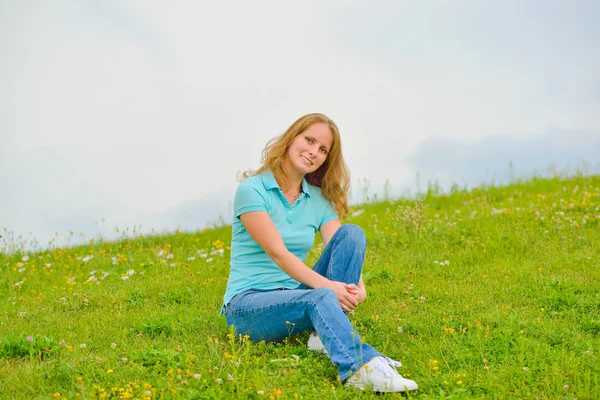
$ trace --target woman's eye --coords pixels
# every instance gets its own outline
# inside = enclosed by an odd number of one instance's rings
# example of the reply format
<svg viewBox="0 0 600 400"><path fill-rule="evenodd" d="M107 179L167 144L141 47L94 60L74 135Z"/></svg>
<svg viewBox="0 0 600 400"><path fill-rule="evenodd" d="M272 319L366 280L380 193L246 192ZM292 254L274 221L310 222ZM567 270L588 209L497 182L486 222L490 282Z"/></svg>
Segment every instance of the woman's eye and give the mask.
<svg viewBox="0 0 600 400"><path fill-rule="evenodd" d="M323 154L327 154L327 149L325 148L321 148L320 150Z"/></svg>
<svg viewBox="0 0 600 400"><path fill-rule="evenodd" d="M309 137L305 137L305 138L308 143L312 143L314 141Z"/></svg>

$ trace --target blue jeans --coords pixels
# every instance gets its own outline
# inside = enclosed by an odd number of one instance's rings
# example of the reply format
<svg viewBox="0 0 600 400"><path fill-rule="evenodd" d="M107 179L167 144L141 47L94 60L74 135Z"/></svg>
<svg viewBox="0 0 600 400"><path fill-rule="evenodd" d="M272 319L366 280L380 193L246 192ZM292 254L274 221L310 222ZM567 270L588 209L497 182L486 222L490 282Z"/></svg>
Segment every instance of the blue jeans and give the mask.
<svg viewBox="0 0 600 400"><path fill-rule="evenodd" d="M294 334L313 329L318 333L329 355L330 359L338 368L338 376L343 381L369 361L380 354L371 346L363 342L357 333L340 305L335 292L326 288L313 289L301 284L297 289L289 290L285 289L267 290L251 289L237 293L225 307L227 325L234 325L238 334L247 335L254 341L280 341ZM360 278L366 249L366 239L363 230L356 225L346 224L340 227L333 236L315 265L313 270L333 281L357 284Z"/></svg>

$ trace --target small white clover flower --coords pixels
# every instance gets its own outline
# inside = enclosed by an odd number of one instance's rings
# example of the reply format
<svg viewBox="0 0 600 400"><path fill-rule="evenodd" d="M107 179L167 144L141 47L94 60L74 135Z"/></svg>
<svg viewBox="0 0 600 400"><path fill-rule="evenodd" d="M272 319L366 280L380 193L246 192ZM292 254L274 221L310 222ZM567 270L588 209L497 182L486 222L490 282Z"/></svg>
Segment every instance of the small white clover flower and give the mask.
<svg viewBox="0 0 600 400"><path fill-rule="evenodd" d="M363 209L355 211L351 214L352 217L356 217L361 215L363 214L365 210Z"/></svg>

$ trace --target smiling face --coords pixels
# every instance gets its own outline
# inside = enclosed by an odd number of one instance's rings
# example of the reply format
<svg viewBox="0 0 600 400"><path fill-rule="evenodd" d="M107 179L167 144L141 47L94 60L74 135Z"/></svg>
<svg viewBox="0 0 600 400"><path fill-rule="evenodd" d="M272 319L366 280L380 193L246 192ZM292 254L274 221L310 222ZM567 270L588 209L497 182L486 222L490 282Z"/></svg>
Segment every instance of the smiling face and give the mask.
<svg viewBox="0 0 600 400"><path fill-rule="evenodd" d="M290 174L296 174L303 177L307 174L314 172L325 162L333 145L333 135L328 124L319 122L313 124L296 136L288 148L285 163L286 171Z"/></svg>

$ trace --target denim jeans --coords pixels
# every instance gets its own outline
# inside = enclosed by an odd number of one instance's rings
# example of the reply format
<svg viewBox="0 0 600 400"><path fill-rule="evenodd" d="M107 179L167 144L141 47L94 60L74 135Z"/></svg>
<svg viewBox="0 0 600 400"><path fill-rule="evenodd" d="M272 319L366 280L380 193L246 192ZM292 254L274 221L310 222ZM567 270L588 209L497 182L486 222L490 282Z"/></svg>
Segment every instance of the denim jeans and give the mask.
<svg viewBox="0 0 600 400"><path fill-rule="evenodd" d="M342 309L334 291L326 288L313 289L301 284L297 289L289 290L285 289L271 290L250 289L236 294L225 307L225 312L227 323L234 326L238 334L247 335L254 341L280 341L290 336L306 330L316 329L329 355L330 359L338 368L338 376L343 381L369 361L380 354L371 346L363 342L354 329L346 314ZM355 225L345 224L338 229L312 269L331 280L357 284L360 278L366 249L366 238L361 228Z"/></svg>

